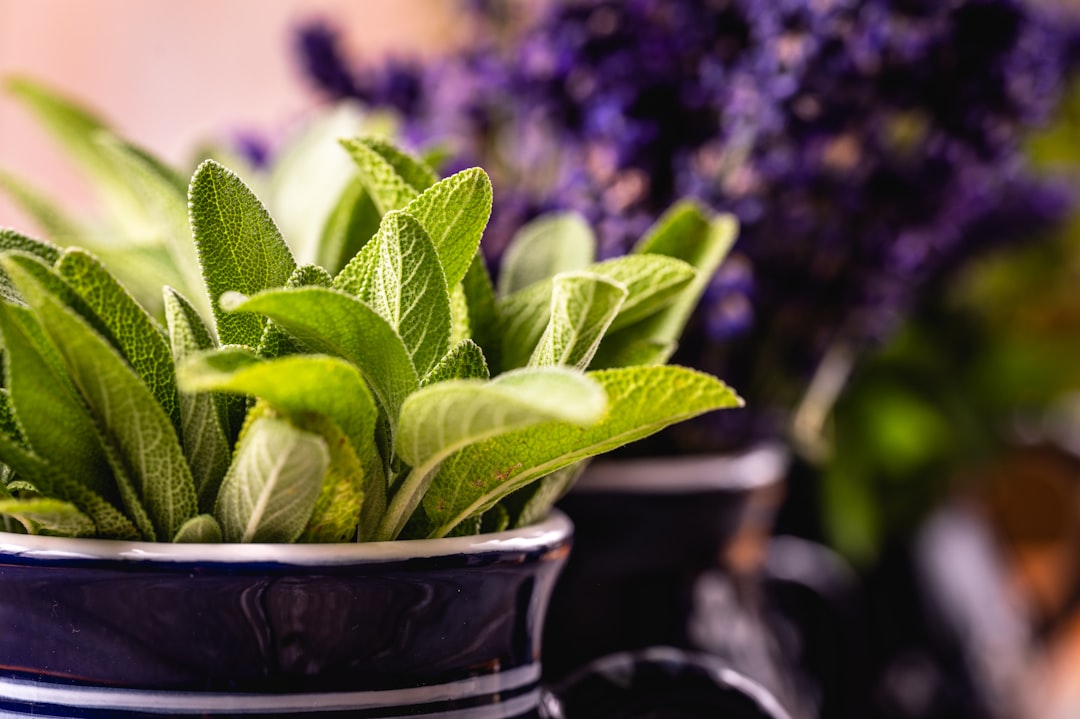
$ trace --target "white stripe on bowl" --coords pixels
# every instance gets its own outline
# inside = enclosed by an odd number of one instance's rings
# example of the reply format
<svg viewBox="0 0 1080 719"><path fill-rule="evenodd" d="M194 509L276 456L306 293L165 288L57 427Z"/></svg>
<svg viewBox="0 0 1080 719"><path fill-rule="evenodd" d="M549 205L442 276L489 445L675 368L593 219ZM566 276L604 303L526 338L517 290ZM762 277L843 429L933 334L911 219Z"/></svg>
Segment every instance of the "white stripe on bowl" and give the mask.
<svg viewBox="0 0 1080 719"><path fill-rule="evenodd" d="M0 678L0 697L10 700L81 709L106 709L189 714L212 713L284 713L300 711L332 711L389 708L474 698L519 688L538 682L541 674L540 663L536 663L498 673L479 676L444 684L401 689L348 692L281 694L184 692L64 685ZM459 715L445 712L424 716L452 718ZM492 719L511 714L491 714Z"/></svg>

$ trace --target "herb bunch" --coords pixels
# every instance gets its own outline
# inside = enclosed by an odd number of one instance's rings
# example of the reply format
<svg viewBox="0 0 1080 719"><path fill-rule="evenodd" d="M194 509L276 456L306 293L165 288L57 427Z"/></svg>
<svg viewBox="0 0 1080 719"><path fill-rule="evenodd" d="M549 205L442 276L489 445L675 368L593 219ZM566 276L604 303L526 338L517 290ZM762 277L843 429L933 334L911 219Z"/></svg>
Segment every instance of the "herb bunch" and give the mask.
<svg viewBox="0 0 1080 719"><path fill-rule="evenodd" d="M148 313L94 255L77 247L64 248L8 230L0 230L0 324L4 353L4 387L0 392L0 512L9 531L186 542L329 542L442 536L519 526L541 518L571 481L582 461L692 416L741 403L722 382L694 370L663 365L696 299L735 237L732 218L708 216L693 204L678 205L628 256L595 263L581 218L557 215L535 224L508 259L496 295L478 251L491 208L493 188L485 172L475 167L440 180L429 166L382 139L363 136L342 142L357 171L335 202L326 237L356 250L338 272L297 262L273 219L245 182L218 162L206 160L183 187L168 168L122 141L104 161L129 170L135 161L148 180L138 188L164 207L188 206L174 237L187 233L212 319L209 323L185 294L168 286L163 290L164 326ZM67 123L72 110L60 103L51 117Z"/></svg>
<svg viewBox="0 0 1080 719"><path fill-rule="evenodd" d="M1060 186L1040 180L1028 169L1019 142L1053 107L1067 63L1070 22L1046 8L1018 0L776 2L669 0L548 2L535 21L512 27L513 40L474 41L439 63L349 69L334 46L335 34L323 25L304 28L299 35L303 64L329 97L354 97L404 113L408 136L423 142L456 137L463 158L478 158L514 188L496 208L492 226L503 239L532 214L557 207L581 210L600 230L602 253L619 255L674 198L688 195L738 216L744 228L732 259L714 279L684 341L679 360L735 380L751 400L754 414L709 419L731 425L686 441L711 446L777 432L829 348L839 342L859 347L886 337L924 294L975 253L1000 244L1028 240L1064 217L1069 198ZM485 19L497 18L503 3L476 3Z"/></svg>

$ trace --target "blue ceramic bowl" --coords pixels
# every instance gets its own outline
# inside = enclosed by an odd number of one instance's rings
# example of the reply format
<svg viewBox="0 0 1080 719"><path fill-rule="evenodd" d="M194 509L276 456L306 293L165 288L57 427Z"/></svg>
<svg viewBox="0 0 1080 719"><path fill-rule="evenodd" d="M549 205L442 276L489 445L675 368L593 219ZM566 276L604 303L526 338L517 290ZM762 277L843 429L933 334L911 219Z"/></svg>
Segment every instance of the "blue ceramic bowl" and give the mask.
<svg viewBox="0 0 1080 719"><path fill-rule="evenodd" d="M547 521L521 530L463 538L340 545L178 545L53 538L0 533L0 717L318 716L381 717L410 716L481 719L537 716L540 694L540 642L543 620L552 587L570 548L572 528L566 516L555 512Z"/></svg>

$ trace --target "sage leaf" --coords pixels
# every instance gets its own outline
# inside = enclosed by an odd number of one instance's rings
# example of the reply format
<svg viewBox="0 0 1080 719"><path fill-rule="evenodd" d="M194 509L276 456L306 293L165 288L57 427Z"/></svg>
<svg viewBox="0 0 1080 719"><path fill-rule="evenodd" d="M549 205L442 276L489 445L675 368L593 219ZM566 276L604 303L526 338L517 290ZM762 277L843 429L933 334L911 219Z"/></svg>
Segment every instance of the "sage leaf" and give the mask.
<svg viewBox="0 0 1080 719"><path fill-rule="evenodd" d="M30 238L8 228L0 228L0 251L12 250L32 255L51 266L59 257L61 250L50 243L44 242ZM0 272L0 300L5 300L14 304L25 305L25 303L5 273Z"/></svg>
<svg viewBox="0 0 1080 719"><path fill-rule="evenodd" d="M189 392L229 392L259 397L276 409L291 413L318 413L333 419L357 448L367 451L374 448L373 441L377 412L375 402L360 372L356 366L335 357L312 355L297 355L268 360L253 359L248 363L241 363L234 357L218 352L209 352L192 356L180 366L179 377L182 388Z"/></svg>
<svg viewBox="0 0 1080 719"><path fill-rule="evenodd" d="M228 408L224 398L205 392L179 392L179 404L182 424L180 435L185 457L191 470L200 509L205 512L211 510L221 483L227 471L231 456ZM172 356L178 367L185 359L201 351L212 349L215 343L207 328L193 306L177 291L165 287L164 302Z"/></svg>
<svg viewBox="0 0 1080 719"><path fill-rule="evenodd" d="M243 433L229 472L223 483L214 514L220 524L225 542L293 542L300 536L313 511L330 459L326 443L319 435L297 429L285 420L264 416L255 420Z"/></svg>
<svg viewBox="0 0 1080 719"><path fill-rule="evenodd" d="M12 499L0 500L0 515L11 516L20 521L30 534L40 534L56 536L77 537L92 536L95 531L95 525L92 519L79 510L75 505L65 501L47 498L36 498L32 499Z"/></svg>
<svg viewBox="0 0 1080 719"><path fill-rule="evenodd" d="M313 350L341 357L357 366L392 426L396 426L399 410L406 397L419 387L419 380L403 341L397 333L381 315L361 301L337 290L315 287L270 290L246 299L234 296L230 298L230 308L236 311L256 312L269 317Z"/></svg>
<svg viewBox="0 0 1080 719"><path fill-rule="evenodd" d="M378 228L381 216L360 178L354 178L345 188L327 219L317 246L316 263L333 274L338 273L374 235Z"/></svg>
<svg viewBox="0 0 1080 719"><path fill-rule="evenodd" d="M505 252L499 274L498 288L500 297L506 297L533 284L550 278L559 273L586 269L594 260L596 251L595 236L590 226L580 214L569 212L547 214L523 226L514 236Z"/></svg>
<svg viewBox="0 0 1080 719"><path fill-rule="evenodd" d="M270 358L299 353L303 350L288 333L270 320L265 327L257 351L258 356ZM328 272L323 268L316 265L300 265L294 271L286 283L285 287L300 287L309 286L332 287L332 279Z"/></svg>
<svg viewBox="0 0 1080 719"><path fill-rule="evenodd" d="M71 479L62 471L24 448L17 439L4 432L0 432L0 460L20 477L30 480L43 494L75 504L95 522L97 536L120 539L153 539L153 535L142 535L133 523L113 505L77 481Z"/></svg>
<svg viewBox="0 0 1080 719"><path fill-rule="evenodd" d="M529 366L536 367L567 365L583 370L587 368L602 338L628 296L626 285L597 274L578 272L558 274L553 280L552 297L549 322L530 359Z"/></svg>
<svg viewBox="0 0 1080 719"><path fill-rule="evenodd" d="M372 490L381 490L381 505L375 513L361 521L361 510L367 502L364 463L358 456L349 439L333 421L327 417L313 414L300 417L292 417L292 422L305 430L317 433L325 440L329 453L330 460L322 481L322 485L310 517L297 541L304 542L345 542L357 538L358 525L370 522L372 527L385 508L385 482L372 483Z"/></svg>
<svg viewBox="0 0 1080 719"><path fill-rule="evenodd" d="M437 181L437 177L417 159L409 156L382 140L368 137L340 141L356 163L362 181L380 215L403 208L425 190Z"/></svg>
<svg viewBox="0 0 1080 719"><path fill-rule="evenodd" d="M683 261L695 268L696 276L679 295L678 299L657 316L650 319L648 325L638 329L638 338L648 338L667 343L676 343L686 323L716 271L733 246L738 234L738 220L732 215L725 214L713 215L693 201L684 201L676 204L658 220L656 224L634 249L634 253L646 253L670 256Z"/></svg>
<svg viewBox="0 0 1080 719"><path fill-rule="evenodd" d="M93 418L65 371L63 362L33 315L28 309L0 303L0 332L3 336L6 357L5 366L10 404L23 435L34 439L29 449L40 456L48 457L55 466L64 467L72 478L98 494L118 500L116 489L111 480L111 471L100 442Z"/></svg>
<svg viewBox="0 0 1080 719"><path fill-rule="evenodd" d="M418 219L430 237L437 251L449 288L461 281L477 251L492 208L492 188L489 176L480 168L470 168L431 185L405 207L405 211Z"/></svg>
<svg viewBox="0 0 1080 719"><path fill-rule="evenodd" d="M588 376L603 386L608 399L608 413L599 423L585 428L564 422L548 422L501 435L467 446L444 461L422 501L426 514L437 527L431 536L443 536L465 518L486 510L512 492L564 467L652 434L667 426L713 410L741 406L741 401L733 391L717 379L696 371L676 366L636 367L589 372Z"/></svg>
<svg viewBox="0 0 1080 719"><path fill-rule="evenodd" d="M397 454L413 468L392 499L379 532L379 539L392 539L397 536L423 496L439 463L461 448L525 427L556 419L578 427L596 423L603 415L607 407L604 393L600 386L580 372L560 367L547 367L506 372L492 380L452 380L427 386L410 396L403 405L395 447Z"/></svg>
<svg viewBox="0 0 1080 719"><path fill-rule="evenodd" d="M87 304L94 313L102 319L116 343L116 347L147 386L179 432L181 421L171 350L163 330L94 256L78 248L69 248L64 250L56 264L56 272Z"/></svg>
<svg viewBox="0 0 1080 719"><path fill-rule="evenodd" d="M486 380L491 376L481 348L471 340L465 339L456 344L440 361L436 366L422 381L424 386L453 379L477 379Z"/></svg>
<svg viewBox="0 0 1080 719"><path fill-rule="evenodd" d="M464 293L468 312L468 324L471 338L481 347L490 367L501 370L503 366L500 359L500 345L499 322L496 306L494 289L484 261L482 253L478 251L474 256L460 285Z"/></svg>
<svg viewBox="0 0 1080 719"><path fill-rule="evenodd" d="M219 339L222 344L239 344L258 347L267 319L249 313L226 313L220 306L220 295L230 291L249 295L260 291L285 285L297 265L267 210L235 174L212 160L207 160L200 165L193 176L189 191L190 221L206 288L211 302Z"/></svg>
<svg viewBox="0 0 1080 719"><path fill-rule="evenodd" d="M158 533L166 537L173 536L185 520L195 515L196 499L194 483L171 421L148 388L107 340L49 290L12 255L2 255L0 262L34 312L45 332L59 351L70 375L103 431L114 438L126 464L130 469L136 492L149 514Z"/></svg>
<svg viewBox="0 0 1080 719"><path fill-rule="evenodd" d="M643 317L656 313L671 303L685 291L695 276L694 268L679 260L657 255L631 255L589 265L587 272L603 276L626 286L628 294L612 324L613 329L635 323ZM504 298L497 305L501 343L502 367L507 368L522 366L528 362L549 321L554 280L550 277Z"/></svg>
<svg viewBox="0 0 1080 719"><path fill-rule="evenodd" d="M200 514L188 520L184 524L173 538L173 543L199 543L210 544L221 543L223 538L221 527L215 518L209 514Z"/></svg>
<svg viewBox="0 0 1080 719"><path fill-rule="evenodd" d="M373 243L377 257L371 282L367 285L369 292L362 299L383 316L402 338L418 374L426 374L444 354L449 346L451 318L447 286L434 245L419 221L404 212L393 211L385 215Z"/></svg>
<svg viewBox="0 0 1080 719"><path fill-rule="evenodd" d="M577 481L588 464L588 459L559 469L512 493L484 515L485 519L494 510L501 509L506 513L507 525L515 528L527 526L545 519L556 502L564 496Z"/></svg>

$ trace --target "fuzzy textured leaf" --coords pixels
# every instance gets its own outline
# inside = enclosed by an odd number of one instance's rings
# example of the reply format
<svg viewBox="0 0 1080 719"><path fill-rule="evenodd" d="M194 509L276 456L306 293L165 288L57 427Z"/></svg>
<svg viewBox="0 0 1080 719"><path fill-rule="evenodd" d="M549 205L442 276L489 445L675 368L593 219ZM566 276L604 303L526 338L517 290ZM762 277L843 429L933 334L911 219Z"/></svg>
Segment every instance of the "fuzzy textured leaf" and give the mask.
<svg viewBox="0 0 1080 719"><path fill-rule="evenodd" d="M424 172L422 162L391 148L388 142L368 137L340 141L359 168L359 175L379 214L383 215L390 211L404 208L424 190L438 179L429 168Z"/></svg>
<svg viewBox="0 0 1080 719"><path fill-rule="evenodd" d="M158 533L170 538L187 519L194 515L197 504L194 483L171 420L144 384L107 340L95 331L75 312L65 305L11 256L0 256L0 262L36 315L42 327L59 351L70 375L103 431L115 440L126 464L130 469L136 492L149 514Z"/></svg>
<svg viewBox="0 0 1080 719"><path fill-rule="evenodd" d="M303 350L287 332L270 320L266 325L257 350L259 356L269 358L299 353ZM331 277L325 269L317 265L300 265L294 271L284 286L291 288L310 286L331 287L333 282Z"/></svg>
<svg viewBox="0 0 1080 719"><path fill-rule="evenodd" d="M402 339L381 315L361 301L337 290L315 287L270 290L247 299L236 297L237 303L229 306L236 311L257 312L271 318L313 350L341 357L357 366L390 422L395 425L400 408L406 397L419 387L419 380Z"/></svg>
<svg viewBox="0 0 1080 719"><path fill-rule="evenodd" d="M598 274L582 272L557 274L553 280L552 298L549 322L530 359L529 366L536 367L567 365L583 370L587 368L601 340L627 298L628 291L625 285Z"/></svg>
<svg viewBox="0 0 1080 719"><path fill-rule="evenodd" d="M181 422L174 367L167 338L163 330L94 256L78 248L65 249L56 264L56 272L87 304L104 323L115 340L116 347L143 381L179 431Z"/></svg>
<svg viewBox="0 0 1080 719"><path fill-rule="evenodd" d="M512 492L566 466L648 436L671 424L714 410L739 406L742 402L733 391L717 379L696 371L676 366L637 367L591 372L587 375L604 387L610 407L605 418L595 425L584 428L567 423L551 422L533 426L468 446L444 462L424 498L424 511L438 529L431 536L443 536L464 518L485 510Z"/></svg>
<svg viewBox="0 0 1080 719"><path fill-rule="evenodd" d="M330 459L326 443L319 435L297 429L285 420L262 416L245 428L228 475L223 483L214 514L221 526L224 539L228 542L293 542L300 536L314 509Z"/></svg>
<svg viewBox="0 0 1080 719"><path fill-rule="evenodd" d="M214 516L207 514L200 514L187 521L176 534L172 541L176 543L201 543L210 544L222 542L223 537L221 528Z"/></svg>
<svg viewBox="0 0 1080 719"><path fill-rule="evenodd" d="M492 205L492 188L489 176L480 168L470 168L431 185L405 207L405 211L417 218L428 233L438 253L448 286L452 287L461 281L478 249L482 235L490 216Z"/></svg>
<svg viewBox="0 0 1080 719"><path fill-rule="evenodd" d="M374 235L378 229L381 216L360 178L354 178L345 188L329 216L323 229L318 245L316 263L332 273L338 273Z"/></svg>
<svg viewBox="0 0 1080 719"><path fill-rule="evenodd" d="M117 499L116 489L111 482L111 472L92 416L69 378L59 355L47 338L30 310L0 302L0 330L4 338L5 372L12 407L24 434L32 439L28 449L67 471L72 478L98 494Z"/></svg>
<svg viewBox="0 0 1080 719"><path fill-rule="evenodd" d="M73 537L92 536L95 531L95 525L92 519L79 510L75 505L65 501L47 498L34 498L32 499L14 499L0 500L0 514L16 518L33 534Z"/></svg>
<svg viewBox="0 0 1080 719"><path fill-rule="evenodd" d="M471 340L465 339L456 344L440 361L436 366L422 381L425 386L452 379L477 379L486 380L491 376L481 348Z"/></svg>
<svg viewBox="0 0 1080 719"><path fill-rule="evenodd" d="M182 423L180 435L184 454L192 473L200 508L203 512L211 510L231 459L227 414L228 409L224 399L205 392L181 392L179 394L180 411ZM173 359L177 366L188 357L198 352L212 349L215 345L209 331L193 306L180 294L170 288L164 288L164 303Z"/></svg>
<svg viewBox="0 0 1080 719"><path fill-rule="evenodd" d="M284 286L295 269L296 264L280 233L263 205L235 174L212 160L207 160L200 165L193 176L189 191L190 221L205 284L216 321L218 338L222 344L239 344L258 347L267 319L250 313L227 313L220 307L220 296L229 291L250 295L263 290Z"/></svg>

